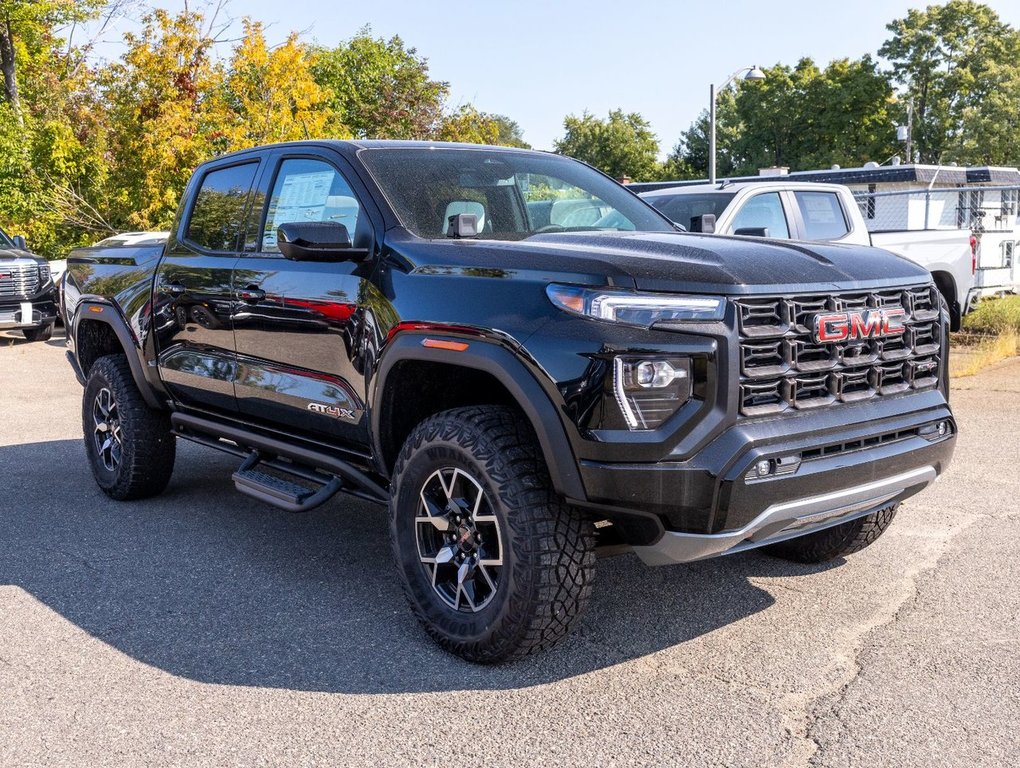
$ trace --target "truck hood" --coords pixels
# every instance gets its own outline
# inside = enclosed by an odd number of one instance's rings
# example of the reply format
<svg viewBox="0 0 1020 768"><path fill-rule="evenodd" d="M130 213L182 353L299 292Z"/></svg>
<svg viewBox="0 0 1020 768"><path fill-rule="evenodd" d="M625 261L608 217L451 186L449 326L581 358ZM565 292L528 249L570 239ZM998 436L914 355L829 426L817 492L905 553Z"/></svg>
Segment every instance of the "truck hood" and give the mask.
<svg viewBox="0 0 1020 768"><path fill-rule="evenodd" d="M404 242L400 250L417 266L439 266L532 271L539 270L554 279L565 279L549 273L578 276L583 282L602 281L646 290L733 294L770 293L870 289L883 286L927 283L932 279L926 270L910 261L886 251L871 247L682 233L616 232L580 232L537 235L522 241L464 240Z"/></svg>
<svg viewBox="0 0 1020 768"><path fill-rule="evenodd" d="M42 259L29 252L16 249L0 249L0 263L23 262L41 263Z"/></svg>

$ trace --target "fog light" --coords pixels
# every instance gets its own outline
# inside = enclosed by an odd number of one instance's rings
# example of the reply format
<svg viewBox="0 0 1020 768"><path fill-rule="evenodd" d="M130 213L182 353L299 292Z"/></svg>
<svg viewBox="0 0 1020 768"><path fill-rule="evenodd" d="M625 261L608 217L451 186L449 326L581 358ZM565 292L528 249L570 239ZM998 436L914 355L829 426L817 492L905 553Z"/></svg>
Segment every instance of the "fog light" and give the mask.
<svg viewBox="0 0 1020 768"><path fill-rule="evenodd" d="M762 459L757 462L756 467L756 472L759 477L764 477L768 475L772 472L772 462L767 459Z"/></svg>
<svg viewBox="0 0 1020 768"><path fill-rule="evenodd" d="M937 432L940 437L946 434L948 428L946 422L942 421L944 422L939 422L937 428Z"/></svg>

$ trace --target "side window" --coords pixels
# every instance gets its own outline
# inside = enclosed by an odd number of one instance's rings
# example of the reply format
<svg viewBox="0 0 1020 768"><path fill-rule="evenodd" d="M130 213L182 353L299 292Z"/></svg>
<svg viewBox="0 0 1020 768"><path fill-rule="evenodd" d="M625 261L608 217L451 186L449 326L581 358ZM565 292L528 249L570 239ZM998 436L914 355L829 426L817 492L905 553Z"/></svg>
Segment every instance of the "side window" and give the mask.
<svg viewBox="0 0 1020 768"><path fill-rule="evenodd" d="M837 194L830 192L818 192L796 191L795 198L801 212L805 228L805 237L809 240L838 240L850 231Z"/></svg>
<svg viewBox="0 0 1020 768"><path fill-rule="evenodd" d="M208 172L203 178L190 214L184 238L207 251L235 252L239 235L245 220L245 211L250 191L258 166L256 161Z"/></svg>
<svg viewBox="0 0 1020 768"><path fill-rule="evenodd" d="M737 213L730 227L732 231L743 228L767 228L769 237L786 239L790 237L789 228L780 196L778 192L772 192L755 195L745 202Z"/></svg>
<svg viewBox="0 0 1020 768"><path fill-rule="evenodd" d="M278 252L277 231L281 224L297 222L336 222L345 226L354 240L360 209L359 204L349 184L330 164L319 160L301 158L283 160L271 193L262 234L261 251L266 252Z"/></svg>

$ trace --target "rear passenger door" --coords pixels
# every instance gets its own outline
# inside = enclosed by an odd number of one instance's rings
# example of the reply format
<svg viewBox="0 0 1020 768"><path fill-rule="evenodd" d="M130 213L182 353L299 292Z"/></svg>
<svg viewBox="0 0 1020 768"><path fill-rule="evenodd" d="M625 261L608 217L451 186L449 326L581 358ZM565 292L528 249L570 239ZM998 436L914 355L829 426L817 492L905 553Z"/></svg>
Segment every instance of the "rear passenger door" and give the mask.
<svg viewBox="0 0 1020 768"><path fill-rule="evenodd" d="M366 331L365 306L381 296L369 280L377 262L371 257L362 261L293 261L282 256L277 245L277 229L282 223L332 221L346 225L355 246L372 250L375 241L374 208L353 172L339 155L324 151L279 152L259 186L260 205L250 219L245 252L234 267L233 279L235 299L232 315L238 360L237 393L239 410L248 417L281 429L317 435L335 445L358 450L366 444L364 339Z"/></svg>
<svg viewBox="0 0 1020 768"><path fill-rule="evenodd" d="M152 321L157 347L157 363L162 380L175 399L185 405L228 411L236 410L234 386L236 363L231 317L232 297L231 276L247 217L252 187L260 168L260 157L250 157L208 169L189 188L185 198L190 204L177 231L171 235L156 273L152 309Z"/></svg>

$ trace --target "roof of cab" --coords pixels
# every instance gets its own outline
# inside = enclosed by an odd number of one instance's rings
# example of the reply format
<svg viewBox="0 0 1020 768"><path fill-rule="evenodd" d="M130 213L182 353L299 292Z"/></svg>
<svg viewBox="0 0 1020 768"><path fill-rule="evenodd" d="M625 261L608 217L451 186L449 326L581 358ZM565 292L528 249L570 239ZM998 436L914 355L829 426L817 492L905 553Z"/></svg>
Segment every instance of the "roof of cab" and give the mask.
<svg viewBox="0 0 1020 768"><path fill-rule="evenodd" d="M354 154L358 151L368 149L448 149L500 151L505 152L551 154L547 152L513 147L434 141L390 140L372 139L346 140L328 139L311 139L305 140L262 145L238 150L212 158L209 162L219 162L225 159L240 158L253 153L284 148L328 147L344 154Z"/></svg>

